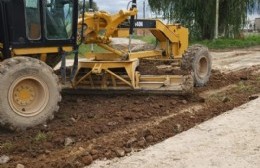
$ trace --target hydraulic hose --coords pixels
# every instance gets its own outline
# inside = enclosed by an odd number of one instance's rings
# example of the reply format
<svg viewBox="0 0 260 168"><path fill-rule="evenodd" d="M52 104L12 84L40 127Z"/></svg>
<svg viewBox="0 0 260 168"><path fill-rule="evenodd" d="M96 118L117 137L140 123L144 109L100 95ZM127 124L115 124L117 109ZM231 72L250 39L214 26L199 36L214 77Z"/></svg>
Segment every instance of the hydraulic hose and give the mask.
<svg viewBox="0 0 260 168"><path fill-rule="evenodd" d="M80 34L81 38L80 43L76 45L76 51L74 57L74 61L72 70L70 78L70 79L72 82L75 77L76 73L76 72L78 68L79 54L79 46L83 43L84 29L84 23L85 25L84 20L85 16L86 4L86 0L83 0L83 10L82 17L81 30Z"/></svg>

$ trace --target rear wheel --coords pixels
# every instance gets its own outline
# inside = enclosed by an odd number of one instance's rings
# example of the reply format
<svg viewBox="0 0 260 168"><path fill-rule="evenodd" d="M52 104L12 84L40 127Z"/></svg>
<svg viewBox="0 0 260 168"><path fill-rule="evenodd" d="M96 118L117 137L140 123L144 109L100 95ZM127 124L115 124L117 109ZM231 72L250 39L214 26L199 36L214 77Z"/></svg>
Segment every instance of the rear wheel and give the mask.
<svg viewBox="0 0 260 168"><path fill-rule="evenodd" d="M212 64L212 59L207 48L201 45L195 45L190 47L189 47L187 52L183 55L182 64L181 68L185 71L191 71L194 79L194 82L195 86L202 86L206 85L209 80L211 74Z"/></svg>
<svg viewBox="0 0 260 168"><path fill-rule="evenodd" d="M38 125L44 123L48 120L53 118L54 112L59 110L58 102L61 100L60 92L60 88L58 84L58 79L51 68L43 62L33 58L25 57L14 57L6 60L0 64L0 121L1 125L6 126L11 129L24 129Z"/></svg>

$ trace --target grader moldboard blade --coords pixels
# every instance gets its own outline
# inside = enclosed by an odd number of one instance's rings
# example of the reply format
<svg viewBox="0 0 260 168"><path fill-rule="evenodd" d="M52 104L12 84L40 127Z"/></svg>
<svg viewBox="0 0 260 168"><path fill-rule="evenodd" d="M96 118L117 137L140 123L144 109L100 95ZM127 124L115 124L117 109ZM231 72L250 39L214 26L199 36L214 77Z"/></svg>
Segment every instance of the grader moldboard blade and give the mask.
<svg viewBox="0 0 260 168"><path fill-rule="evenodd" d="M72 87L67 85L63 87L63 92L69 94L155 94L184 95L192 93L194 84L193 79L191 75L143 75L138 72L137 68L139 65L139 59L133 59L126 61L90 61L92 60L84 61L80 61L78 70L75 78L72 84Z"/></svg>

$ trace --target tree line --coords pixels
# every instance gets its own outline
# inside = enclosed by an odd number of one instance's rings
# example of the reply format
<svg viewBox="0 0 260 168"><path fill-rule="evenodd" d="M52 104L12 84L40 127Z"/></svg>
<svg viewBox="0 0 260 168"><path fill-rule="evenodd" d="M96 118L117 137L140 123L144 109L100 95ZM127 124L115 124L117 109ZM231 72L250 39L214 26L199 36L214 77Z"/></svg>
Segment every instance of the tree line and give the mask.
<svg viewBox="0 0 260 168"><path fill-rule="evenodd" d="M216 0L159 0L148 0L150 6L152 11L157 14L162 16L169 21L174 22L179 22L181 23L190 29L191 38L196 40L201 39L214 39L214 34L216 10ZM219 0L219 31L221 36L228 37L235 37L239 35L241 30L245 24L248 15L256 12L260 13L260 0Z"/></svg>

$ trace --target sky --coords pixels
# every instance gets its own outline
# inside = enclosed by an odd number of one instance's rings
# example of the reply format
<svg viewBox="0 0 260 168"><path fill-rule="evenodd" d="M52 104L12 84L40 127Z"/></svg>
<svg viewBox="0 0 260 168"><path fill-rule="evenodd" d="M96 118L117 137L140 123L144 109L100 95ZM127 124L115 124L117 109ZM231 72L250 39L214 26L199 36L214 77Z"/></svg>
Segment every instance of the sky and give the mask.
<svg viewBox="0 0 260 168"><path fill-rule="evenodd" d="M260 14L251 14L253 15L249 15L248 18L250 20L254 20L256 18L260 18Z"/></svg>
<svg viewBox="0 0 260 168"><path fill-rule="evenodd" d="M107 11L113 14L113 13L117 13L118 12L122 9L127 9L127 5L130 0L94 0L97 4L99 8L99 10L102 10ZM148 4L148 0L141 0L137 0L138 11L138 15L141 19L143 16L143 2L145 1L147 5ZM149 10L147 6L146 9L147 10ZM148 12L147 15L148 17Z"/></svg>

